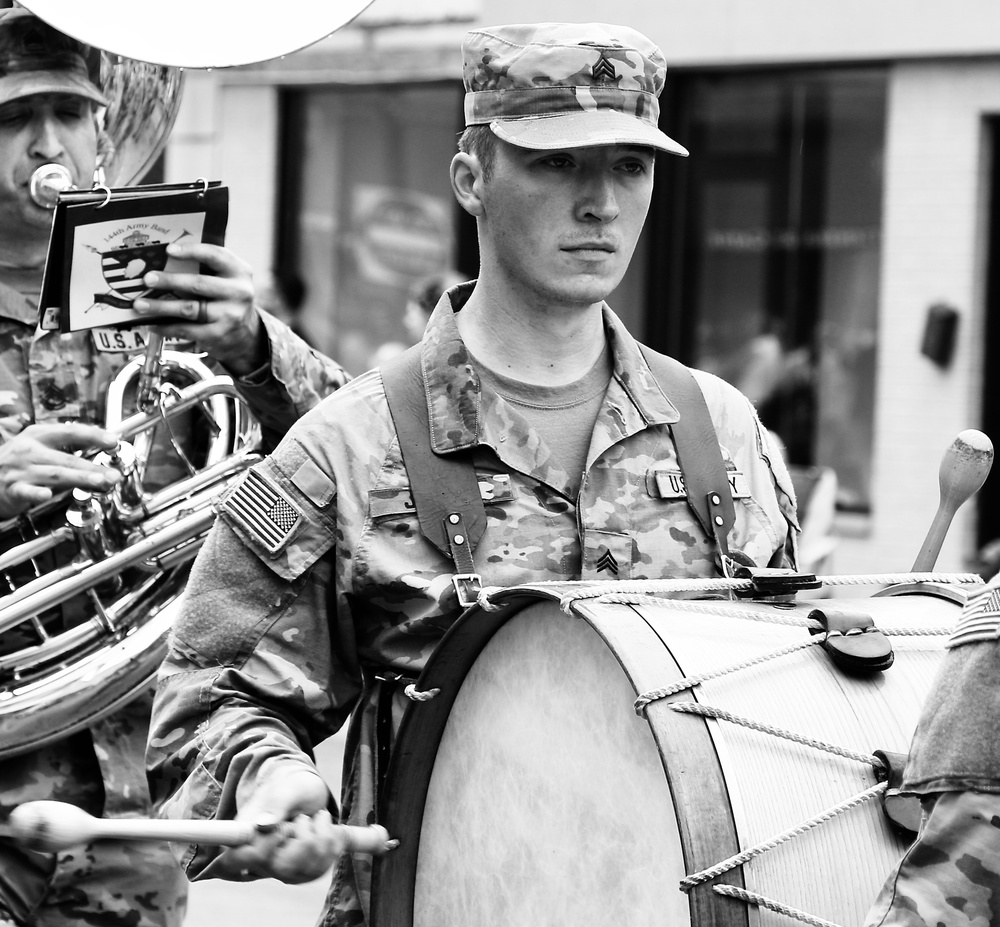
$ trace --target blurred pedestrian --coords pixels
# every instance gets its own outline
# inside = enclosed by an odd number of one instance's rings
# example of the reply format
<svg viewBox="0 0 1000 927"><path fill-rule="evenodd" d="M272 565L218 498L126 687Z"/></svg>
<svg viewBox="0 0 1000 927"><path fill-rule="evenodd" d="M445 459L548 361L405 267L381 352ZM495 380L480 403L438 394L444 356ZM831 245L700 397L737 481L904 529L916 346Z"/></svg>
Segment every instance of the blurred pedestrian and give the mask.
<svg viewBox="0 0 1000 927"><path fill-rule="evenodd" d="M403 325L409 341L394 341L383 344L372 355L370 366L377 367L397 356L421 339L431 314L444 292L454 286L464 281L465 277L454 270L446 269L425 276L415 281L408 290L402 318Z"/></svg>

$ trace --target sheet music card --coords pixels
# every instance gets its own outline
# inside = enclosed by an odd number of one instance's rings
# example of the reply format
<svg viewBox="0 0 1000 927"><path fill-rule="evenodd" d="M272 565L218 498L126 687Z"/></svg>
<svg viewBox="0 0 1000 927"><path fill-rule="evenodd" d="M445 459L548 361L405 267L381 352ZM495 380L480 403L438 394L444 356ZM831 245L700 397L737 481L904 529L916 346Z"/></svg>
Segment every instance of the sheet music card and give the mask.
<svg viewBox="0 0 1000 927"><path fill-rule="evenodd" d="M165 250L170 243L186 239L223 245L228 217L228 188L202 181L191 185L155 185L95 191L76 191L60 194L54 217L39 306L39 325L44 329L57 329L64 332L155 323L155 317L137 315L131 305L139 297L168 298L173 294L147 287L142 278L150 271L199 273L198 262L170 257Z"/></svg>

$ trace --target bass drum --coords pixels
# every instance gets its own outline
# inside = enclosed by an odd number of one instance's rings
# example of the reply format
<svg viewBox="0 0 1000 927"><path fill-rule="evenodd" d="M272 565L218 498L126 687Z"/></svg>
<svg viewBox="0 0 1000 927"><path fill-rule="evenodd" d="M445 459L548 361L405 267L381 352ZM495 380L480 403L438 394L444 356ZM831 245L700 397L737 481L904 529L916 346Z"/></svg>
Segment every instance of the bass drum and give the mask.
<svg viewBox="0 0 1000 927"><path fill-rule="evenodd" d="M947 639L970 587L925 584L893 587L874 597L814 600L794 604L593 595L583 583L514 588L495 595L492 609L471 608L444 638L410 695L435 697L412 703L404 713L383 789L379 820L402 845L374 865L371 921L378 927L502 927L771 925L785 927L802 912L818 923L858 926L910 839L885 816L876 751L905 754ZM887 670L864 677L843 673L809 630L816 607L833 614L844 607L868 615L893 645L894 662ZM663 696L656 692L684 678L689 688Z"/></svg>

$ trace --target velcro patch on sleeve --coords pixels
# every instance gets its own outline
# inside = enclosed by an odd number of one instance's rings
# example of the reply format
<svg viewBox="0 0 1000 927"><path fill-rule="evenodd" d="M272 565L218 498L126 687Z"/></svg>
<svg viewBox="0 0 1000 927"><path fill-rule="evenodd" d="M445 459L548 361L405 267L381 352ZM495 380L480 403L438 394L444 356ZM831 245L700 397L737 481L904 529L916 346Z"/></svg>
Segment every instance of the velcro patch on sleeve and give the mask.
<svg viewBox="0 0 1000 927"><path fill-rule="evenodd" d="M306 519L302 510L267 479L255 470L248 470L244 479L226 499L222 506L226 513L242 527L244 531L264 549L272 555L279 553L295 535Z"/></svg>
<svg viewBox="0 0 1000 927"><path fill-rule="evenodd" d="M319 467L313 460L306 458L298 467L292 475L291 481L311 502L321 509L329 506L336 494L336 488L334 483Z"/></svg>

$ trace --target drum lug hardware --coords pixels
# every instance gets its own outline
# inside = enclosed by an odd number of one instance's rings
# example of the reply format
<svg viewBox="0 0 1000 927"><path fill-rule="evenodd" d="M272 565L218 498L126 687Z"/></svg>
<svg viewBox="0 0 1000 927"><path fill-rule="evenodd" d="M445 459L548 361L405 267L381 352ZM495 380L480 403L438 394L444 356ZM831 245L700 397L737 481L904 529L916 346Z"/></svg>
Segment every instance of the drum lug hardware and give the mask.
<svg viewBox="0 0 1000 927"><path fill-rule="evenodd" d="M810 634L825 634L821 645L838 667L848 673L858 675L868 675L888 669L893 663L894 656L890 640L875 625L870 615L858 609L846 608L816 608L809 613L808 618L820 624L821 628L810 628Z"/></svg>
<svg viewBox="0 0 1000 927"><path fill-rule="evenodd" d="M909 755L876 750L873 755L880 762L875 767L878 782L887 782L887 788L882 798L883 811L893 828L911 842L917 836L922 816L922 808L919 796L900 794L904 771Z"/></svg>
<svg viewBox="0 0 1000 927"><path fill-rule="evenodd" d="M780 568L749 567L733 562L733 578L739 580L749 580L753 587L748 590L736 590L736 595L745 598L772 597L793 595L800 590L822 588L822 582L812 573L806 573Z"/></svg>

